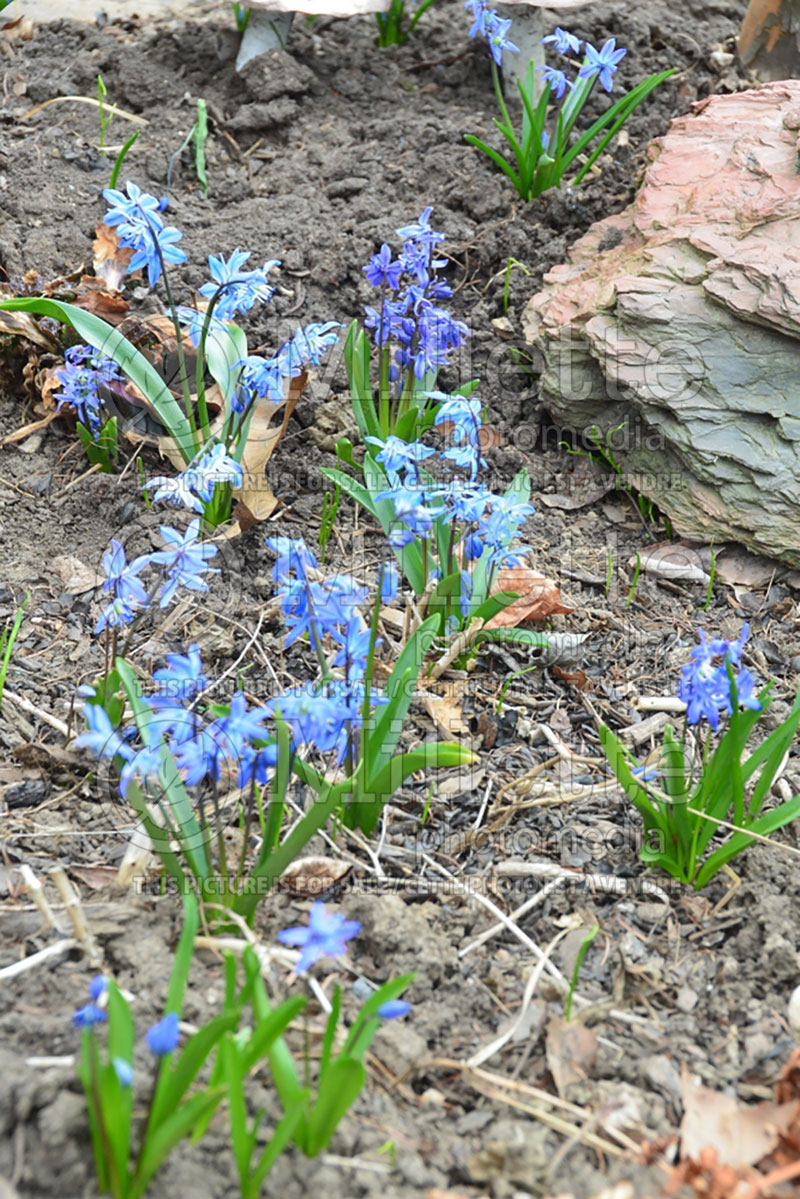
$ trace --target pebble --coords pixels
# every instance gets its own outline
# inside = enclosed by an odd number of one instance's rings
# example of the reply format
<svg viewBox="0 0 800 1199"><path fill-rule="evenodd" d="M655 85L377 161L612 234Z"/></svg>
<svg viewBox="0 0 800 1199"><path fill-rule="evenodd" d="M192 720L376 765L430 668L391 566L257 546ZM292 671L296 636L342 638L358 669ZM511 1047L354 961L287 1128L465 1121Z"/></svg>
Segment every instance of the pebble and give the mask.
<svg viewBox="0 0 800 1199"><path fill-rule="evenodd" d="M800 1042L800 985L793 990L789 999L788 1008L788 1021L791 1029L796 1039Z"/></svg>
<svg viewBox="0 0 800 1199"><path fill-rule="evenodd" d="M682 986L679 990L676 999L676 1005L682 1012L687 1013L691 1012L698 1002L698 994L688 986Z"/></svg>

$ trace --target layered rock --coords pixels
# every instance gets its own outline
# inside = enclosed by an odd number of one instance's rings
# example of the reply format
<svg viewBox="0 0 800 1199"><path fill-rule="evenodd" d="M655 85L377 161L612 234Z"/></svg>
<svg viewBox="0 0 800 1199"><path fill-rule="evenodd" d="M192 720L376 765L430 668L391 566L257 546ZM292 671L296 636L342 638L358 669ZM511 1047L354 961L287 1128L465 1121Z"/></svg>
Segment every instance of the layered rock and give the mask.
<svg viewBox="0 0 800 1199"><path fill-rule="evenodd" d="M705 100L652 145L642 187L629 209L596 225L572 249L569 262L552 270L525 312L526 335L543 354L542 396L554 419L570 429L608 442L629 483L659 504L678 533L691 538L739 541L753 550L800 566L800 176L798 172L800 81L791 80Z"/></svg>

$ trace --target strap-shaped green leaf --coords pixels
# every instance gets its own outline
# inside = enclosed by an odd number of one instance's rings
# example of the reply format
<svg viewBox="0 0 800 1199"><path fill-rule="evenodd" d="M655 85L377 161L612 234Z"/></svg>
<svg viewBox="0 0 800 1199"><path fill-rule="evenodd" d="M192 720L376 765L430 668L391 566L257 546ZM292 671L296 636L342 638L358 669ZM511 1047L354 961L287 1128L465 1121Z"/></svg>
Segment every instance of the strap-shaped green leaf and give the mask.
<svg viewBox="0 0 800 1199"><path fill-rule="evenodd" d="M159 421L165 426L176 443L183 458L188 464L195 452L195 440L185 414L152 364L115 328L95 315L74 305L53 299L36 297L0 301L0 310L23 311L51 317L74 328L83 340L113 360L135 385L141 390Z"/></svg>

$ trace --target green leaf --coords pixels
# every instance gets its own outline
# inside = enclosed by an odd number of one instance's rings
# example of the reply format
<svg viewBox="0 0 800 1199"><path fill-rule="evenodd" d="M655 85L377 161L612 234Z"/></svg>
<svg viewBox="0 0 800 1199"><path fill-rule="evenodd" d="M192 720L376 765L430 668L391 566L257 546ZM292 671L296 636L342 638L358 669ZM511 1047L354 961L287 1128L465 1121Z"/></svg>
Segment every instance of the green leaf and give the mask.
<svg viewBox="0 0 800 1199"><path fill-rule="evenodd" d="M363 440L368 436L381 437L381 431L373 395L370 374L370 343L358 322L354 320L349 327L345 344L345 363L350 386L352 409Z"/></svg>
<svg viewBox="0 0 800 1199"><path fill-rule="evenodd" d="M357 825L368 835L373 832L382 809L386 802L410 775L419 770L434 768L443 769L472 764L478 760L473 752L456 743L448 742L428 743L394 757L384 766L369 777L365 786L365 796L370 802L364 804L363 811L369 815Z"/></svg>
<svg viewBox="0 0 800 1199"><path fill-rule="evenodd" d="M655 829L661 832L667 844L669 843L669 828L666 816L652 799L642 785L635 779L628 761L626 752L621 742L608 726L601 722L598 730L599 736L604 752L613 772L627 796L637 809L644 820L646 830Z"/></svg>
<svg viewBox="0 0 800 1199"><path fill-rule="evenodd" d="M140 683L124 659L118 658L115 665L132 709L137 727L146 746L153 747L158 746L161 754L161 766L159 777L164 799L168 805L177 827L177 837L183 853L195 879L201 884L209 878L211 872L206 850L206 839L197 821L194 810L180 775L174 758L157 732L157 726L153 711L146 703L141 693Z"/></svg>
<svg viewBox="0 0 800 1199"><path fill-rule="evenodd" d="M752 843L754 839L749 833L753 833L763 836L775 831L800 816L800 795L796 795L778 807L767 812L748 826L747 833L736 833L708 858L696 876L693 885L696 890L703 888L719 870Z"/></svg>
<svg viewBox="0 0 800 1199"><path fill-rule="evenodd" d="M522 190L519 176L510 164L495 150L480 139L473 135L467 134L463 140L479 149L493 161L507 176L523 199L527 199Z"/></svg>
<svg viewBox="0 0 800 1199"><path fill-rule="evenodd" d="M262 1154L249 1182L247 1199L257 1199L261 1194L264 1182L271 1169L294 1135L303 1118L308 1098L308 1091L302 1091L298 1095L294 1103L286 1112L273 1131L269 1142Z"/></svg>
<svg viewBox="0 0 800 1199"><path fill-rule="evenodd" d="M238 1022L238 1012L223 1014L210 1020L191 1037L174 1065L170 1062L162 1083L160 1079L153 1107L153 1122L156 1127L168 1112L176 1109L182 1101L189 1087L197 1076L211 1051L225 1033L234 1031Z"/></svg>
<svg viewBox="0 0 800 1199"><path fill-rule="evenodd" d="M346 1058L338 1058L329 1068L324 1082L319 1088L316 1100L307 1118L307 1144L305 1151L308 1156L315 1156L327 1147L339 1123L361 1091L366 1078L366 1071L361 1062Z"/></svg>
<svg viewBox="0 0 800 1199"><path fill-rule="evenodd" d="M194 1124L218 1106L226 1094L226 1087L220 1087L191 1097L179 1110L173 1113L156 1129L148 1133L141 1158L129 1194L129 1199L140 1199L147 1189L150 1182L164 1160L175 1146L190 1132Z"/></svg>
<svg viewBox="0 0 800 1199"><path fill-rule="evenodd" d="M23 311L51 317L72 327L83 340L113 360L127 376L142 392L159 421L166 427L174 440L185 462L189 462L195 453L195 439L187 419L179 405L154 367L118 330L98 317L74 305L48 298L35 298L0 300L0 310Z"/></svg>
<svg viewBox="0 0 800 1199"><path fill-rule="evenodd" d="M247 357L248 349L246 336L242 329L231 322L218 322L211 325L205 343L205 360L209 372L219 386L227 406L233 394L240 372L239 364ZM243 451L246 438L240 438L235 449ZM236 461L241 461L241 453L236 457ZM251 413L256 406L251 404Z"/></svg>

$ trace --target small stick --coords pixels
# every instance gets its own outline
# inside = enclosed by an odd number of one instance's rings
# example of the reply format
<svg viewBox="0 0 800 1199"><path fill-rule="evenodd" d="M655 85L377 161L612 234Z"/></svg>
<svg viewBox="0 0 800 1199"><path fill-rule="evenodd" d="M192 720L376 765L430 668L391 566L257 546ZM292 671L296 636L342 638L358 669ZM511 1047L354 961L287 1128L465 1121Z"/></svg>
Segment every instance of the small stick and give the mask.
<svg viewBox="0 0 800 1199"><path fill-rule="evenodd" d="M660 696L644 695L636 698L630 703L635 710L682 714L686 712L687 706L683 701L671 696Z"/></svg>
<svg viewBox="0 0 800 1199"><path fill-rule="evenodd" d="M455 659L467 650L483 627L483 618L475 617L470 622L469 626L456 637L442 657L433 666L428 677L433 680L437 679L448 669Z"/></svg>
<svg viewBox="0 0 800 1199"><path fill-rule="evenodd" d="M69 938L52 944L33 954L0 970L0 981L8 980L30 969L35 968L51 958L62 956L75 948L79 947L79 941Z"/></svg>
<svg viewBox="0 0 800 1199"><path fill-rule="evenodd" d="M41 883L28 864L23 864L18 868L32 901L41 914L44 922L44 927L52 928L61 934L62 930L44 893Z"/></svg>
<svg viewBox="0 0 800 1199"><path fill-rule="evenodd" d="M91 961L100 961L102 957L87 924L83 911L79 895L70 882L62 866L56 866L50 871L50 875L64 903L65 908L74 930L76 938L81 945Z"/></svg>
<svg viewBox="0 0 800 1199"><path fill-rule="evenodd" d="M69 734L68 726L63 722L49 713L39 708L23 697L11 692L6 688L3 693L4 701L9 700L21 709L29 714L34 715L67 738Z"/></svg>

